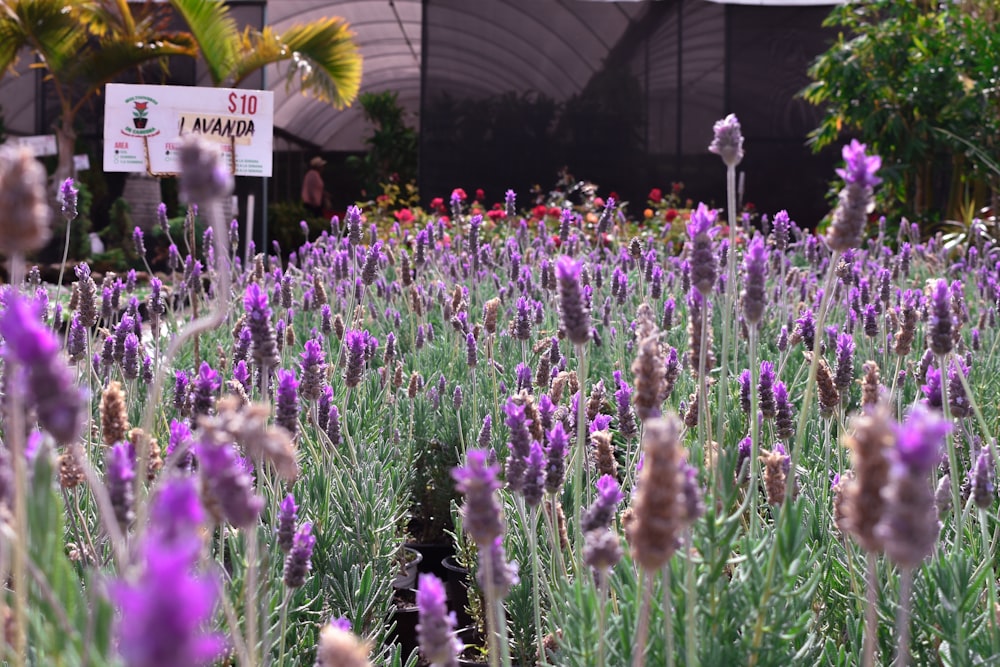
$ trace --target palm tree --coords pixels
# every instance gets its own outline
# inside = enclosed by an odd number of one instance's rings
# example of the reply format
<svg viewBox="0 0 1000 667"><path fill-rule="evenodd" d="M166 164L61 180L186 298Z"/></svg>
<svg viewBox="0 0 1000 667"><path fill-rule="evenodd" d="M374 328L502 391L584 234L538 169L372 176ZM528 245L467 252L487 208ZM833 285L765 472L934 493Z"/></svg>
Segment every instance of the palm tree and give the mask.
<svg viewBox="0 0 1000 667"><path fill-rule="evenodd" d="M227 4L214 0L171 0L170 6L148 1L135 8L128 0L0 0L0 77L15 64L20 49L29 48L47 71L60 104L60 121L56 131L59 154L56 182L72 174L76 116L86 103L108 83L133 69L155 62L165 66L168 56L203 56L214 85L238 86L246 77L269 64L290 61L286 77L288 85L297 84L301 92L341 109L357 97L361 76L361 57L346 22L338 18L323 18L310 23L294 25L281 35L270 28L238 30ZM188 31L169 31L170 7L187 22Z"/></svg>

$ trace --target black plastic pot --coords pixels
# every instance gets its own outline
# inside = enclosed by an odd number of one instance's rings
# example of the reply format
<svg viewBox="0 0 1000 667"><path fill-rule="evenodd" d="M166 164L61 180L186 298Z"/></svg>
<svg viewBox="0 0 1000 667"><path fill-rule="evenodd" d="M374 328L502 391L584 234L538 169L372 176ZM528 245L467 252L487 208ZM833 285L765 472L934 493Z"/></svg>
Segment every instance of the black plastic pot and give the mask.
<svg viewBox="0 0 1000 667"><path fill-rule="evenodd" d="M453 556L448 556L441 561L441 565L447 574L444 580L449 611L455 611L458 627L463 627L471 625L472 621L471 617L468 613L467 608L469 601L468 595L469 575L468 569L460 565Z"/></svg>
<svg viewBox="0 0 1000 667"><path fill-rule="evenodd" d="M404 546L415 550L422 554L423 558L418 567L418 573L430 573L434 574L443 580L446 578L447 574L442 565L443 559L454 554L454 547L450 542L436 543L416 543L408 542Z"/></svg>
<svg viewBox="0 0 1000 667"><path fill-rule="evenodd" d="M397 590L394 598L395 606L391 618L396 623L393 631L387 635L386 641L399 644L402 649L402 656L409 656L418 646L416 627L418 620L418 610L416 604L416 590L401 589Z"/></svg>

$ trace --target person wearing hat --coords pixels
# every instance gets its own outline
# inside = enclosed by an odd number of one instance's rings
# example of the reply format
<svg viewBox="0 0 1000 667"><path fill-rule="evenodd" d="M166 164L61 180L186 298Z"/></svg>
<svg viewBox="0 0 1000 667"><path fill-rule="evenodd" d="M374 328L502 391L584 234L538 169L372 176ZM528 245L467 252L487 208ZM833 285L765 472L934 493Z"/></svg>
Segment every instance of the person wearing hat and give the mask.
<svg viewBox="0 0 1000 667"><path fill-rule="evenodd" d="M322 217L326 195L324 187L324 183L321 172L326 162L322 157L316 156L310 160L308 170L305 175L302 186L301 196L304 205L313 217Z"/></svg>

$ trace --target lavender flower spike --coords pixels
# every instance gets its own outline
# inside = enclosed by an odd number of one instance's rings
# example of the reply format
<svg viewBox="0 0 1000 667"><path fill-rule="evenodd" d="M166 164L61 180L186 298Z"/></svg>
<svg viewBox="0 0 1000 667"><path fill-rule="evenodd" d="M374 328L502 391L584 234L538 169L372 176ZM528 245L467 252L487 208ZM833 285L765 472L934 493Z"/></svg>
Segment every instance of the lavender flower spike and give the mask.
<svg viewBox="0 0 1000 667"><path fill-rule="evenodd" d="M495 492L501 486L497 478L498 467L488 464L488 452L474 449L467 452L466 465L453 470L452 475L456 482L456 487L466 498L461 510L463 526L473 540L480 548L487 547L502 534L503 528L500 509Z"/></svg>
<svg viewBox="0 0 1000 667"><path fill-rule="evenodd" d="M174 478L166 483L154 501L151 516L155 518L172 517L171 521L153 520L152 528L141 548L143 568L135 582L118 581L111 584L110 593L122 620L116 628L118 650L128 667L162 667L166 665L184 665L195 667L208 664L220 657L225 645L221 636L204 634L204 627L210 623L218 593L218 582L192 572L202 545L197 530L203 516L193 484L185 478Z"/></svg>
<svg viewBox="0 0 1000 667"><path fill-rule="evenodd" d="M885 506L880 523L876 527L876 534L883 540L886 555L901 568L915 568L933 552L940 528L930 473L940 461L944 440L951 427L944 419L918 404L910 413L905 423L896 427L897 439L896 460L890 471L889 485L883 490Z"/></svg>
<svg viewBox="0 0 1000 667"><path fill-rule="evenodd" d="M597 495L593 503L584 513L581 520L581 529L585 532L608 528L611 524L618 505L625 497L621 491L615 478L610 475L605 474L596 483Z"/></svg>
<svg viewBox="0 0 1000 667"><path fill-rule="evenodd" d="M743 311L745 320L751 325L757 325L762 318L767 298L767 291L765 285L768 255L762 235L758 234L750 241L744 260L744 267L745 279L743 295Z"/></svg>
<svg viewBox="0 0 1000 667"><path fill-rule="evenodd" d="M295 527L298 517L298 508L292 495L288 494L279 506L279 512L277 532L277 537L279 546L284 553L289 553L292 549L294 543L295 531Z"/></svg>
<svg viewBox="0 0 1000 667"><path fill-rule="evenodd" d="M293 545L285 560L284 569L284 584L290 588L298 588L304 585L306 577L311 568L311 559L317 538L311 534L313 525L311 522L305 522L299 527L294 536Z"/></svg>
<svg viewBox="0 0 1000 667"><path fill-rule="evenodd" d="M709 151L719 155L727 166L731 168L737 166L743 158L744 154L743 147L744 139L742 135L740 123L734 114L729 114L723 119L716 122L713 127L714 137L709 147Z"/></svg>
<svg viewBox="0 0 1000 667"><path fill-rule="evenodd" d="M561 320L567 337L575 345L582 345L590 341L590 312L584 300L580 280L583 264L564 255L556 261L556 272L559 284Z"/></svg>
<svg viewBox="0 0 1000 667"><path fill-rule="evenodd" d="M873 201L873 188L882 181L875 174L881 166L881 158L877 156L866 156L865 145L854 140L844 148L842 153L847 167L836 171L845 180L845 187L840 191L838 203L833 213L832 220L826 239L831 250L842 252L860 245L867 219L868 213Z"/></svg>
<svg viewBox="0 0 1000 667"><path fill-rule="evenodd" d="M416 627L421 655L433 667L458 667L457 657L464 647L457 637L455 631L456 617L454 612L448 612L445 590L441 581L434 574L420 574L416 599L419 621Z"/></svg>
<svg viewBox="0 0 1000 667"><path fill-rule="evenodd" d="M83 423L84 408L82 398L71 371L59 354L60 345L51 330L44 326L27 302L15 295L7 295L6 311L0 314L0 333L6 341L5 357L21 366L26 389L27 405L35 408L39 424L61 444L67 445L76 440Z"/></svg>

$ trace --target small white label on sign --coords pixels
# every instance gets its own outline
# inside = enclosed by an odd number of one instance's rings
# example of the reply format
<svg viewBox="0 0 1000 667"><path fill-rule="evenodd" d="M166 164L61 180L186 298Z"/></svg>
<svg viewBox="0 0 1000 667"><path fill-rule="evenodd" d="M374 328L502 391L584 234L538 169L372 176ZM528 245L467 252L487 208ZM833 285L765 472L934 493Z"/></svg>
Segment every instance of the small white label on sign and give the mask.
<svg viewBox="0 0 1000 667"><path fill-rule="evenodd" d="M56 155L58 152L56 139L55 135L33 135L35 136L9 137L7 143L11 145L20 146L29 146L37 157Z"/></svg>

